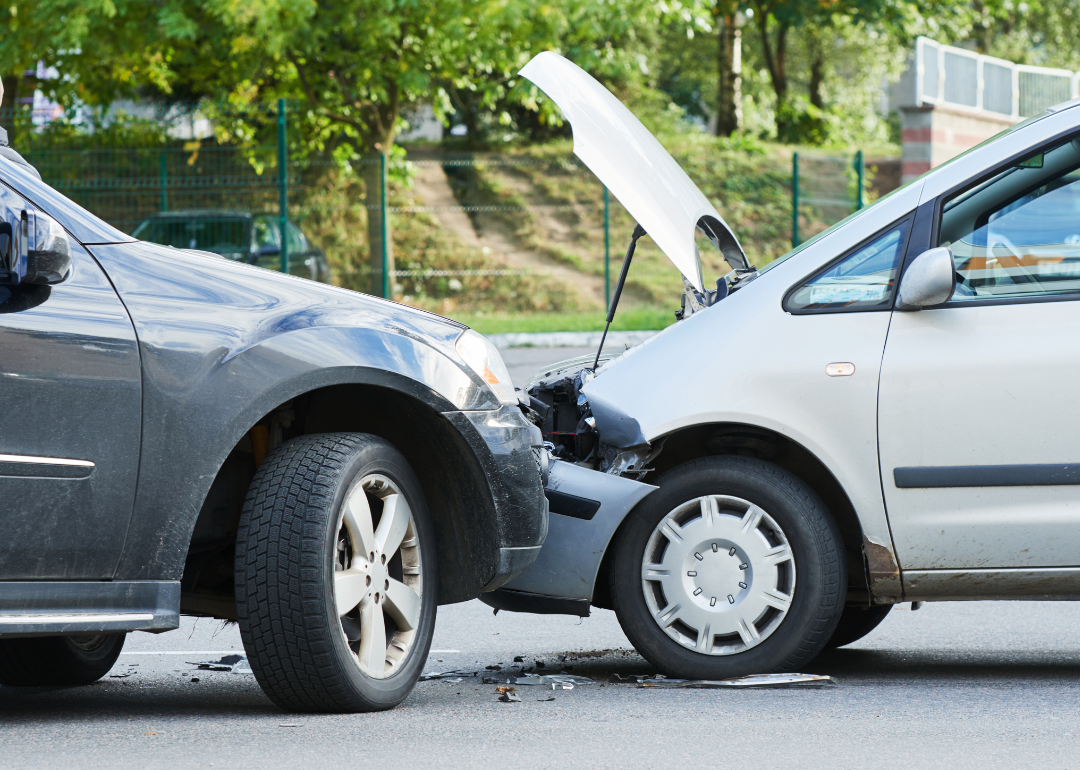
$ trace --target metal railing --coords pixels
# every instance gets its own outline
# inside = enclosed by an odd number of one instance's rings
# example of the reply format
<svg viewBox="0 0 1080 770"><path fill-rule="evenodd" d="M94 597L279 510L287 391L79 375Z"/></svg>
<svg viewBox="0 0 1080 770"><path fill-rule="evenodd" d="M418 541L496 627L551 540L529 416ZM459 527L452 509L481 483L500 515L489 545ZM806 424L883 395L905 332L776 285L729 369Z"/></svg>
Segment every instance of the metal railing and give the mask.
<svg viewBox="0 0 1080 770"><path fill-rule="evenodd" d="M916 39L915 58L915 105L941 105L975 113L984 113L1016 120L1036 115L1056 104L1080 96L1080 74L1067 70L1022 65L939 43L921 36Z"/></svg>

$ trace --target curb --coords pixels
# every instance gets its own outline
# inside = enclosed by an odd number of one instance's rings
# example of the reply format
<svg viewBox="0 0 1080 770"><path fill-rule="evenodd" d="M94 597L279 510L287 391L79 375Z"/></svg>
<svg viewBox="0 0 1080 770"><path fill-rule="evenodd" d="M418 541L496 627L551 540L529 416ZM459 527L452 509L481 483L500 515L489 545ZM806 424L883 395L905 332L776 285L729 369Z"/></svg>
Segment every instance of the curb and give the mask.
<svg viewBox="0 0 1080 770"><path fill-rule="evenodd" d="M597 347L604 333L598 332L554 332L532 333L509 333L485 335L498 349L529 347L546 348L571 347ZM605 347L633 347L658 333L657 329L645 331L613 331L608 333Z"/></svg>

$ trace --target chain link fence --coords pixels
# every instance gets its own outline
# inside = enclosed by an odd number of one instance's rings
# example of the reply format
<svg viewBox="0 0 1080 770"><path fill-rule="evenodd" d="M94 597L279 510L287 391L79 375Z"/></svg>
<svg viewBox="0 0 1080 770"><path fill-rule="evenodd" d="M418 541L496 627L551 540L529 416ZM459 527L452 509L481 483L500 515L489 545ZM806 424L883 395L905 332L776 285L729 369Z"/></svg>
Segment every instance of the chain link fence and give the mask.
<svg viewBox="0 0 1080 770"><path fill-rule="evenodd" d="M289 104L278 102L241 108L218 104L162 115L63 113L43 121L28 110L0 113L0 124L10 129L12 144L40 171L45 181L90 211L131 234L144 222L168 219L187 227L191 240L168 239L174 245L219 251L217 241L237 240L226 221L235 212L245 212L279 230L272 260L258 259L253 244L250 262L297 273L290 256L297 254L288 230L292 222L329 255L337 284L444 312L601 310L607 307L624 246L634 226L633 218L567 148L530 148L508 153L452 153L432 148L410 148L407 161L376 155L345 164L328 156L289 154L300 124L291 125ZM784 200L791 200L791 243L795 243L863 206L866 183L860 156L796 153L786 194L783 161L764 178L748 160L734 189L740 197L733 210L723 187L731 180L730 162L703 152L680 161L718 204L745 243L759 235L740 226L739 217L784 240ZM681 290L681 280L653 244L642 241L628 287L628 301L668 305ZM728 269L716 251L702 242L701 250L706 276L722 275ZM747 187L754 180L769 195L755 202ZM198 234L184 220L200 216ZM770 246L769 259L783 250Z"/></svg>

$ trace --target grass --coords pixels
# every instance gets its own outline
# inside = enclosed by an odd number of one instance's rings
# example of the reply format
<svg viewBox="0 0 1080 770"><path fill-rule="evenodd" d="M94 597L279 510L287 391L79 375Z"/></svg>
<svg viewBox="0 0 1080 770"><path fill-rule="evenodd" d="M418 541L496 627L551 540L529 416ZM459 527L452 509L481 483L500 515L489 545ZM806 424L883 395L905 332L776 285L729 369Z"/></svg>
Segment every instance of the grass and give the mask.
<svg viewBox="0 0 1080 770"><path fill-rule="evenodd" d="M488 313L454 314L455 319L484 334L511 333L603 331L607 313L600 311L586 312L552 313ZM671 308L651 307L634 307L620 308L612 325L613 330L629 331L662 329L675 322L673 304Z"/></svg>

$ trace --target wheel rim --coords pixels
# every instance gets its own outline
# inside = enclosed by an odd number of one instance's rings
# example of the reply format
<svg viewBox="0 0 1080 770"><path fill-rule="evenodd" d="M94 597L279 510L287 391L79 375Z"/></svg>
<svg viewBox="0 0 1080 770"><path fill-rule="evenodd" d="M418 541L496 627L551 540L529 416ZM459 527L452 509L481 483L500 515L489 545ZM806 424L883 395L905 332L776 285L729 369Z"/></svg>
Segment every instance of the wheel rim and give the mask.
<svg viewBox="0 0 1080 770"><path fill-rule="evenodd" d="M371 474L352 485L343 502L338 521L334 579L334 597L342 632L358 666L368 676L379 679L386 678L396 672L411 650L420 620L423 578L419 542L412 513L404 495L396 483L381 474Z"/></svg>
<svg viewBox="0 0 1080 770"><path fill-rule="evenodd" d="M796 569L792 550L781 528L764 510L744 500L730 496L712 495L691 500L674 509L657 524L647 544L642 563L642 586L650 614L665 633L680 644L704 655L729 655L743 652L763 642L780 626L790 608L795 588Z"/></svg>

